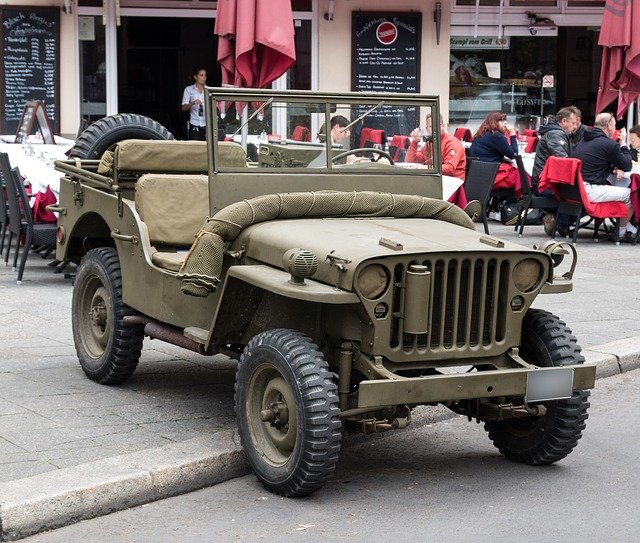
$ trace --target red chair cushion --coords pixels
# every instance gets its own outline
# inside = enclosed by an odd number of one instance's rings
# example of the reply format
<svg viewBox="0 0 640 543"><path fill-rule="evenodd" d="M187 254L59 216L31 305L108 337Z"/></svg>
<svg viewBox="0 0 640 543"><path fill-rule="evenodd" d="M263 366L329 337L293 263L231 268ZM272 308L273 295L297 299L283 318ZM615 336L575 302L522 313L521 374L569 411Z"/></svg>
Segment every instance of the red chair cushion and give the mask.
<svg viewBox="0 0 640 543"><path fill-rule="evenodd" d="M559 198L558 193L557 184L566 184L573 185L577 182L581 198L581 202L573 202L576 203L581 203L586 213L595 218L626 218L628 213L626 205L620 201L594 203L589 200L585 190L581 174L581 160L573 158L561 158L552 156L548 158L539 180L538 189L541 192L545 190L550 190Z"/></svg>
<svg viewBox="0 0 640 543"><path fill-rule="evenodd" d="M470 129L461 127L454 130L454 137L460 140L461 141L471 142L473 141L473 137L471 132Z"/></svg>

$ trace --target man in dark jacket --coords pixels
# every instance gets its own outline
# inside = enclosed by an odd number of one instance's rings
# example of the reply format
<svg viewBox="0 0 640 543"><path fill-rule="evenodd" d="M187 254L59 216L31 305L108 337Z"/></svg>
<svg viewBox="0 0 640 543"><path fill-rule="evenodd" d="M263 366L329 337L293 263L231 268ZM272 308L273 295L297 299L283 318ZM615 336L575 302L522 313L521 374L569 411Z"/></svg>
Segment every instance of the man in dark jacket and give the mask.
<svg viewBox="0 0 640 543"><path fill-rule="evenodd" d="M609 113L601 113L596 116L593 129L586 129L583 141L579 143L573 152L572 157L582 160L581 172L588 199L594 203L616 201L623 201L629 209L628 219L632 216L633 210L630 200L630 188L609 185L608 179L615 168L628 173L632 168L632 161L630 151L626 144L626 132L624 128L620 129L617 142L611 139L615 131L615 117ZM625 237L627 232L633 235L638 230L626 219L620 219L620 238Z"/></svg>
<svg viewBox="0 0 640 543"><path fill-rule="evenodd" d="M535 159L533 168L531 181L533 190L537 195L537 187L540 175L550 155L551 156L566 158L570 156L570 136L575 130L577 123L577 119L575 114L570 107L559 109L554 120L539 128L540 140L536 148Z"/></svg>
<svg viewBox="0 0 640 543"><path fill-rule="evenodd" d="M535 195L554 196L551 191L541 194L537 190L540 175L550 155L551 156L566 158L570 156L570 137L577 125L577 117L573 107L565 107L558 111L554 120L540 127L539 132L541 136L537 146L531 179L532 189ZM554 225L563 236L567 234L570 219L565 215L559 215L557 222L554 214L549 211L542 216L545 233L552 236Z"/></svg>

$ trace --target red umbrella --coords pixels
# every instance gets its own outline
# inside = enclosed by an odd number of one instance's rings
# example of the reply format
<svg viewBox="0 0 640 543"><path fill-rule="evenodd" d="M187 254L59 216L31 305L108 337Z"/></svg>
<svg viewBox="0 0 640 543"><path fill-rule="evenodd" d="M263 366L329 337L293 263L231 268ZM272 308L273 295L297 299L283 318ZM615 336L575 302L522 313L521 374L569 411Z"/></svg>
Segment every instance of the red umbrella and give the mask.
<svg viewBox="0 0 640 543"><path fill-rule="evenodd" d="M615 99L619 97L617 116L621 117L633 101L640 96L640 23L640 0L607 0L604 10L603 19L598 43L603 47L603 52L596 109L599 112L603 110Z"/></svg>
<svg viewBox="0 0 640 543"><path fill-rule="evenodd" d="M214 33L219 36L218 49L218 60L222 68L222 83L240 87L263 88L279 77L296 62L293 20L290 0L218 0Z"/></svg>

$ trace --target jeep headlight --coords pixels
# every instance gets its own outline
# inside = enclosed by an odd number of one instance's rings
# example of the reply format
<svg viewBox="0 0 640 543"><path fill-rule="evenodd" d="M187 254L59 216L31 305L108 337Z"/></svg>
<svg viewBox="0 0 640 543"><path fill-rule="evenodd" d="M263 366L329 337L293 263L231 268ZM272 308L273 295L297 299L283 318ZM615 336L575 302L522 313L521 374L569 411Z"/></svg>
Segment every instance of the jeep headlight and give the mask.
<svg viewBox="0 0 640 543"><path fill-rule="evenodd" d="M380 297L385 291L389 283L389 277L384 267L378 264L371 264L362 269L358 275L357 280L357 287L362 296L370 300L374 300Z"/></svg>
<svg viewBox="0 0 640 543"><path fill-rule="evenodd" d="M539 284L542 278L543 268L541 264L538 260L531 258L527 258L517 263L513 270L513 278L516 288L523 293L528 293L535 289Z"/></svg>

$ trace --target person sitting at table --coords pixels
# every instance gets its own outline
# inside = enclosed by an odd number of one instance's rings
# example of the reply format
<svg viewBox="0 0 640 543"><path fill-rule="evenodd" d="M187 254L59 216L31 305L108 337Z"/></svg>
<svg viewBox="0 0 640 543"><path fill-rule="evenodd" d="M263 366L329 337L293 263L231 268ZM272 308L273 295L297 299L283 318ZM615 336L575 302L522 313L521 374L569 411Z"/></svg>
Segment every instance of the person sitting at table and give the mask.
<svg viewBox="0 0 640 543"><path fill-rule="evenodd" d="M519 152L515 129L508 124L506 113L500 111L496 111L488 114L476 132L470 151L471 156L485 162L500 163L499 169L494 180L493 189L510 188L517 192L521 192L519 174L516 167L511 164L504 162L505 157L512 160Z"/></svg>
<svg viewBox="0 0 640 543"><path fill-rule="evenodd" d="M538 188L539 178L547 161L550 156L565 158L570 157L571 145L570 138L577 126L577 117L572 107L566 107L559 110L556 114L555 119L540 127L539 132L541 136L536 149L534 163L531 175L531 187L534 195L553 197L551 190L539 193ZM554 226L558 227L561 234L565 234L568 228L568 216L564 214L560 215L557 225L554 212L548 211L542 217L545 233L552 235Z"/></svg>
<svg viewBox="0 0 640 543"><path fill-rule="evenodd" d="M350 135L350 130L346 128L349 124L349 120L345 117L341 115L334 115L330 120L330 130L329 132L332 144L336 144L344 146L348 146ZM323 124L318 134L318 139L322 142L326 141L326 136L325 125Z"/></svg>
<svg viewBox="0 0 640 543"><path fill-rule="evenodd" d="M581 111L577 106L571 105L566 107L572 110L576 117L576 127L574 131L569 138L572 150L576 147L579 142L583 140L585 131L587 127L581 123Z"/></svg>
<svg viewBox="0 0 640 543"><path fill-rule="evenodd" d="M442 174L458 178L464 181L466 176L466 157L464 148L461 142L456 138L446 132L446 125L443 118L440 119L441 137L441 150ZM411 141L406 154L406 162L425 164L433 165L433 155L431 142L432 132L432 121L430 113L426 118L425 127L425 136L427 140L426 144L421 148L417 147L421 139L421 133L420 128L414 129L409 136Z"/></svg>
<svg viewBox="0 0 640 543"><path fill-rule="evenodd" d="M601 113L596 116L593 128L586 130L583 141L579 143L572 153L572 158L576 158L582 161L581 172L586 193L590 201L595 203L615 201L623 201L627 206L629 211L627 219L620 219L619 236L621 240L628 240L637 233L637 228L628 221L633 213L630 197L630 188L609 185L608 177L615 168L628 173L632 168L631 153L626 144L626 132L624 128L620 129L617 142L612 139L616 126L615 116L610 113Z"/></svg>

